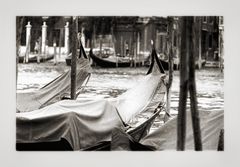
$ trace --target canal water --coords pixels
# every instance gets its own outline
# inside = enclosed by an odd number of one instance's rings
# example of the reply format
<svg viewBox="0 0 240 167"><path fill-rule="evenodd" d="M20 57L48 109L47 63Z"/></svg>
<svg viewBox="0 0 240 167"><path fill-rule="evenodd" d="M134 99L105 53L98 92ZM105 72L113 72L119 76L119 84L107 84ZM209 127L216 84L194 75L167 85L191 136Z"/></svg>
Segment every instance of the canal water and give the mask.
<svg viewBox="0 0 240 167"><path fill-rule="evenodd" d="M92 67L91 72L92 72L91 77L84 90L78 97L79 99L89 97L114 98L126 91L128 89L139 83L141 79L146 73L148 69L147 67L129 68L111 68L109 69L97 67ZM216 68L209 68L207 69L196 70L196 83L197 89L198 107L200 111L224 111L224 74L220 72L220 69ZM18 75L17 92L25 92L34 91L40 88L46 84L65 71L69 70L71 68L62 62L55 66L51 61L46 63L36 64L18 64ZM178 110L179 88L179 71L175 71L173 79L171 102L171 114L176 115ZM139 123L148 117L149 115L142 114L135 119L132 124L133 126ZM153 126L153 129L162 125L163 117L159 116L161 117L157 118Z"/></svg>

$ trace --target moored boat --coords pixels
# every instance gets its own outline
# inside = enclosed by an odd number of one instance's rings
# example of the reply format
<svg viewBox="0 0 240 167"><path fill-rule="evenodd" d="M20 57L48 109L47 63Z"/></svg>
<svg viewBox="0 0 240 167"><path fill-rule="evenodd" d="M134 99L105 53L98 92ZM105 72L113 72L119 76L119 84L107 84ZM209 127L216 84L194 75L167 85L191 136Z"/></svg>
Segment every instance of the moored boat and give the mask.
<svg viewBox="0 0 240 167"><path fill-rule="evenodd" d="M126 129L129 122L138 114L144 112L154 112L164 100L166 90L165 75L160 72L161 70L157 68L158 63L155 63L151 68L148 75L142 78L142 81L136 86L114 99L98 99L66 100L60 101L42 108L41 109L23 113L17 113L17 150L30 150L34 148L41 150L62 150L63 148L75 150L83 150L101 142L107 142L111 141L112 130L116 127ZM148 133L143 130L145 134L135 131L135 133L140 134L140 139ZM57 147L47 147L52 144ZM66 144L66 147L61 145Z"/></svg>
<svg viewBox="0 0 240 167"><path fill-rule="evenodd" d="M159 58L160 63L161 61L162 66L164 69L165 70L169 70L169 64L168 60L162 59L164 58ZM199 60L201 61L196 61L195 64L196 69L198 69L204 67L205 67L206 61L204 60ZM180 66L179 61L177 58L174 58L173 61L173 69L175 70L179 70ZM146 63L146 66L149 66L149 63Z"/></svg>
<svg viewBox="0 0 240 167"><path fill-rule="evenodd" d="M110 145L111 150L122 150L123 148L127 150L131 150L139 145L146 147L150 149L161 151L166 150L176 150L177 146L177 116L176 116L167 122L162 126L158 128L153 132L149 134L142 138L139 142L135 141L133 143L133 138L126 133L121 130L117 130L113 133L115 134L114 138L118 138L118 140L113 140ZM223 151L224 148L223 143L224 115L224 111L212 111L208 112L203 110L199 115L201 122L200 122L202 141L203 150L208 150ZM189 110L186 114L186 133L185 150L194 150L194 139L192 125L191 113Z"/></svg>
<svg viewBox="0 0 240 167"><path fill-rule="evenodd" d="M49 55L39 56L39 62L44 62L50 60L54 58L54 55L50 54L52 55ZM38 62L38 55L36 54L30 54L28 60L29 63L33 63ZM20 63L23 63L24 61L24 56L20 56L18 59L19 64Z"/></svg>
<svg viewBox="0 0 240 167"><path fill-rule="evenodd" d="M93 61L98 66L106 68L123 67L127 67L134 66L136 63L136 66L139 66L143 64L141 63L146 61L145 60L141 61L143 60L135 60L137 61L132 60L128 57L123 57L113 56L115 55L111 56L107 57L108 58L103 58L99 56L96 56L91 50L90 54L89 54Z"/></svg>
<svg viewBox="0 0 240 167"><path fill-rule="evenodd" d="M71 83L71 70L68 70L38 90L32 92L22 93L17 93L17 111L20 112L27 112L42 108L46 106L62 99L67 98L70 96ZM77 59L76 78L76 89L78 93L82 88L83 84L87 82L90 76L90 66L89 59L83 56Z"/></svg>

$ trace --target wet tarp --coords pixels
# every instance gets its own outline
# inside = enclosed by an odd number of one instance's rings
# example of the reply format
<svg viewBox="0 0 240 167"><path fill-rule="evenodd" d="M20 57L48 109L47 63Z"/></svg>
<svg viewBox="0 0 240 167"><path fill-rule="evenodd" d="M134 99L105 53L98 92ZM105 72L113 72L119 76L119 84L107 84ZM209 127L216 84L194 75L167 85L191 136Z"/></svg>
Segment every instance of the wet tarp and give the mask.
<svg viewBox="0 0 240 167"><path fill-rule="evenodd" d="M218 145L220 132L224 127L224 111L214 111L208 112L200 112L200 122L201 132L202 138L203 150L218 150ZM156 130L146 136L139 141L139 144L146 146L154 150L176 150L177 146L177 117L175 117ZM111 145L112 150L131 150L136 147L136 143L131 136L127 134L120 129L116 129L116 132L113 132L114 136L114 140L112 142L112 147ZM191 113L187 112L186 132L186 136L185 149L188 150L194 150L193 132L192 129Z"/></svg>
<svg viewBox="0 0 240 167"><path fill-rule="evenodd" d="M58 141L62 138L66 139L75 150L86 148L102 141L110 141L112 129L116 127L122 127L124 122L126 123L138 113L156 108L160 101L164 99L165 93L165 86L164 82L165 75L162 75L157 68L150 74L144 77L140 83L117 98L109 100L107 99L87 99L79 101L79 100L74 101L68 100L61 101L50 105L38 110L22 113L17 113L17 143L30 143L39 142Z"/></svg>
<svg viewBox="0 0 240 167"><path fill-rule="evenodd" d="M58 77L37 91L25 93L17 93L17 111L20 112L25 112L35 110L43 107L54 102L61 100L62 97L70 94L71 78L71 70L69 70ZM83 84L87 79L90 74L89 71L90 66L89 64L89 60L85 58L82 57L77 60L77 73L76 75L77 89L81 88Z"/></svg>

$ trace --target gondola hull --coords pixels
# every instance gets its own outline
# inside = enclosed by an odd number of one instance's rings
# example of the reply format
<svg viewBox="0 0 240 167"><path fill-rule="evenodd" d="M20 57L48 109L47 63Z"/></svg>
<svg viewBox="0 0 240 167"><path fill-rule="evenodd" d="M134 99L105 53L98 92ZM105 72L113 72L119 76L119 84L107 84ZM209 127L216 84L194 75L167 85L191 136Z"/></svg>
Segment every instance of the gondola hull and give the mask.
<svg viewBox="0 0 240 167"><path fill-rule="evenodd" d="M40 56L39 60L40 62L44 62L50 60L54 58L54 55L47 55L46 57L42 56ZM36 55L32 57L29 57L28 62L31 63L36 63L37 61L37 56ZM25 62L24 61L24 57L22 56L18 58L18 62L21 63Z"/></svg>
<svg viewBox="0 0 240 167"><path fill-rule="evenodd" d="M160 69L156 66L160 63L155 63L148 75L144 76L140 82L134 87L125 92L114 99L90 98L78 100L62 100L39 109L28 112L24 112L16 113L16 143L17 150L82 150L90 148L98 143L107 142L111 141L112 137L112 133L115 128L124 129L128 130L128 134L135 136L134 138L138 141L143 137L147 135L150 127L154 120L159 114L161 107L165 100L166 86L165 80L166 75L161 73ZM153 115L136 129L129 129L129 124L134 117L143 112L153 112ZM110 149L103 144L104 149ZM146 149L141 147L141 150Z"/></svg>
<svg viewBox="0 0 240 167"><path fill-rule="evenodd" d="M160 59L159 59L161 63L164 70L169 70L169 65L167 61ZM173 70L179 70L180 66L181 65L174 62L173 65ZM206 61L202 61L201 63L201 67L204 67L206 63ZM197 62L195 64L196 69L199 69L199 66ZM146 64L146 66L149 66L149 64Z"/></svg>
<svg viewBox="0 0 240 167"><path fill-rule="evenodd" d="M92 59L95 64L96 62L96 65L102 67L107 68L122 67L130 67L135 65L136 63L136 66L140 66L142 63L142 61L138 61L136 62L129 60L122 60L122 58L119 58L119 61L109 60L111 59L105 58L101 58L93 54L90 54L90 56Z"/></svg>

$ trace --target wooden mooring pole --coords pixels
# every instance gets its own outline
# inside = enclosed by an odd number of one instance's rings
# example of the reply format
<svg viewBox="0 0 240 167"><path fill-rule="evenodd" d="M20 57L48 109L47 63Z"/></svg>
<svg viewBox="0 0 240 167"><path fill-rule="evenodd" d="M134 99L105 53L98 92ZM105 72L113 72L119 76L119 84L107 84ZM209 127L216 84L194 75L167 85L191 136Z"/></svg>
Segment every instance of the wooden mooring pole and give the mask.
<svg viewBox="0 0 240 167"><path fill-rule="evenodd" d="M72 29L72 51L71 68L71 98L72 100L76 99L76 65L77 53L78 39L77 41L78 21L78 17L73 17L72 22L71 31Z"/></svg>
<svg viewBox="0 0 240 167"><path fill-rule="evenodd" d="M195 71L195 57L199 56L198 55L198 51L197 40L200 38L197 33L196 30L198 27L195 26L196 22L196 17L194 23L194 17L189 17L188 26L190 32L189 35L189 77L188 84L190 96L190 101L192 120L193 132L195 148L196 151L201 151L202 149L201 134L200 123L197 100L196 93Z"/></svg>
<svg viewBox="0 0 240 167"><path fill-rule="evenodd" d="M189 72L188 65L188 56L189 58L188 52L189 54L188 49L190 48L187 48L189 43L186 37L187 37L188 34L187 27L186 21L187 23L187 18L185 17L183 17L181 21L182 21L181 32L181 45L180 64L180 85L179 104L178 112L177 125L177 149L178 151L182 151L185 150L185 145L186 125L186 106L188 91L188 70Z"/></svg>
<svg viewBox="0 0 240 167"><path fill-rule="evenodd" d="M196 89L195 78L195 55L197 54L196 49L196 40L198 40L194 34L194 18L192 17L183 17L182 20L182 25L181 30L182 28L181 41L181 45L180 68L180 87L179 108L178 119L177 126L178 124L177 131L177 150L182 151L185 149L186 124L186 106L188 91L189 89L190 95L191 108L192 120L193 131L195 150L198 151L202 150L201 134L199 115L197 107Z"/></svg>

